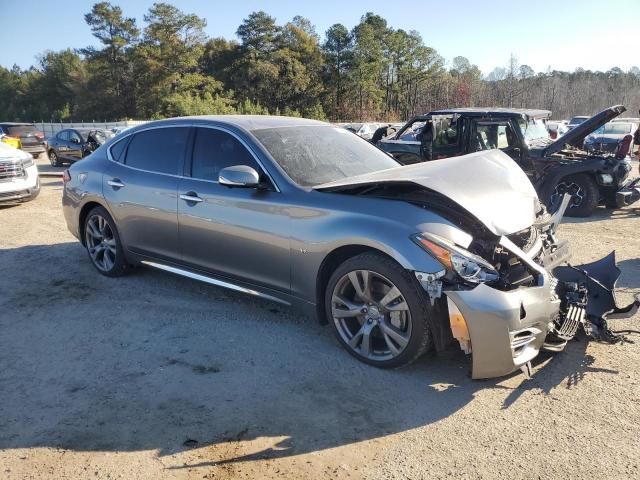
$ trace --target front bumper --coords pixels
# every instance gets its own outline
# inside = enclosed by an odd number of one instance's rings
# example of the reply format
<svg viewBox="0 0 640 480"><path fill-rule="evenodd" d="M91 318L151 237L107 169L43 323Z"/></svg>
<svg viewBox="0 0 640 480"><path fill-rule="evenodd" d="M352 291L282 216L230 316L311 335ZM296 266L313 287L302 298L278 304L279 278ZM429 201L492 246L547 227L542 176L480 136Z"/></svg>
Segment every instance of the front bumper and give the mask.
<svg viewBox="0 0 640 480"><path fill-rule="evenodd" d="M617 192L615 198L616 204L619 208L630 205L640 200L640 176L624 184Z"/></svg>
<svg viewBox="0 0 640 480"><path fill-rule="evenodd" d="M523 366L536 357L543 345L554 318L559 314L560 300L554 297L550 283L546 281L545 285L508 291L500 291L482 283L471 290L452 290L444 292L450 301L453 302L464 318L469 332L472 348L472 378L477 379L497 377L506 375Z"/></svg>
<svg viewBox="0 0 640 480"><path fill-rule="evenodd" d="M39 194L40 188L37 166L33 165L25 169L25 175L22 177L17 177L2 181L0 181L0 203L15 203L28 201L34 198Z"/></svg>

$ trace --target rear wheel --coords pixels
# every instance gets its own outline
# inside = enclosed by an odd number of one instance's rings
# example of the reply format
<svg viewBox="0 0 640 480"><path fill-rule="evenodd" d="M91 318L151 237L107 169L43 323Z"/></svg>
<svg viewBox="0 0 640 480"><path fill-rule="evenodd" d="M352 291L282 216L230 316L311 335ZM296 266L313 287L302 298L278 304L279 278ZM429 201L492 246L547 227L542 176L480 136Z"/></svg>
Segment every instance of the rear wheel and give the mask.
<svg viewBox="0 0 640 480"><path fill-rule="evenodd" d="M126 273L129 269L129 265L125 258L119 235L116 228L115 223L109 213L102 207L96 207L90 211L85 220L84 231L85 246L92 263L101 274L112 277L120 276Z"/></svg>
<svg viewBox="0 0 640 480"><path fill-rule="evenodd" d="M587 217L591 215L599 202L599 190L597 185L593 179L587 174L577 174L565 177L557 184L551 196L551 205L560 203L565 193L571 194L571 200L565 214L566 216L579 217Z"/></svg>
<svg viewBox="0 0 640 480"><path fill-rule="evenodd" d="M328 282L325 294L325 307L329 322L333 327L339 341L353 356L366 363L383 368L392 368L407 365L422 355L431 345L431 334L427 322L435 313L424 292L412 275L390 258L374 253L366 253L348 259L335 270Z"/></svg>
<svg viewBox="0 0 640 480"><path fill-rule="evenodd" d="M48 155L49 159L52 166L57 167L62 165L62 163L54 150L49 150Z"/></svg>

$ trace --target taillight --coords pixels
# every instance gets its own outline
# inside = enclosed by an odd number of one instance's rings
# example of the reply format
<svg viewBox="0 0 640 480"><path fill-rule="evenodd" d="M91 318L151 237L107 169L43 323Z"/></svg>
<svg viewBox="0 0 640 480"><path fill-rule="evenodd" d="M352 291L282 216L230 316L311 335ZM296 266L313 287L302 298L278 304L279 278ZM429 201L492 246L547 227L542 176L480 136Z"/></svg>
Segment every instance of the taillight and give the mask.
<svg viewBox="0 0 640 480"><path fill-rule="evenodd" d="M39 139L39 140L43 140L44 138L44 133L39 131L34 133L35 137Z"/></svg>
<svg viewBox="0 0 640 480"><path fill-rule="evenodd" d="M71 179L71 177L68 169L64 171L62 176L63 184L64 184L68 183Z"/></svg>

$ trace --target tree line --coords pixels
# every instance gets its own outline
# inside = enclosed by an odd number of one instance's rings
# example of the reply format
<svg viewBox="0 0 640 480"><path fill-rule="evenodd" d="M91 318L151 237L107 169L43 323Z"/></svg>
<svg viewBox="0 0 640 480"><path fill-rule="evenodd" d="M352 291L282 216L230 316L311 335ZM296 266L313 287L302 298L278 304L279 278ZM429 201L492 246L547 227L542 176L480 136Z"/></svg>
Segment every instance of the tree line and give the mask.
<svg viewBox="0 0 640 480"><path fill-rule="evenodd" d="M465 57L455 57L449 64L432 48L427 46L418 32L392 28L383 17L369 12L351 30L339 23L332 25L321 38L308 18L298 16L281 26L264 11L251 13L237 29L238 41L209 37L205 34L206 20L196 15L185 13L169 3L155 3L144 16L143 28L117 5L100 1L83 17L100 46L42 53L36 66L26 69L0 67L0 112L6 121L108 121L128 118L143 119L202 114L277 114L344 121L371 120L397 121L438 108L473 106L529 107L553 110L555 118L593 113L613 104L624 103L635 114L640 104L640 71L636 66L627 72L615 67L606 72L582 70L536 72L512 55L505 66L495 68L487 77Z"/></svg>

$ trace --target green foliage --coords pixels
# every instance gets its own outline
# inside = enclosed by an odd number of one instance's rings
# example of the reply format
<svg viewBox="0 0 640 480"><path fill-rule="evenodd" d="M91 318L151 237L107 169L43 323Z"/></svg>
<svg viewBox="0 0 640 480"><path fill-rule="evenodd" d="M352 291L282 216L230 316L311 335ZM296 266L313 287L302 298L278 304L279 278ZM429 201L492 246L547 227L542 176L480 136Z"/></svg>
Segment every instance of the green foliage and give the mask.
<svg viewBox="0 0 640 480"><path fill-rule="evenodd" d="M456 56L447 67L436 51L426 45L418 32L392 28L384 18L368 11L352 29L338 23L329 27L322 42L310 20L298 15L282 25L264 11L250 13L237 29L238 41L206 37L206 20L192 13L185 13L169 3L154 3L144 16L144 25L139 28L134 19L126 16L121 7L101 0L83 18L100 46L43 53L37 65L27 70L0 68L0 109L4 119L21 121L116 120L124 118L164 118L168 116L236 113L256 115L271 114L348 121L384 120L389 121L405 120L415 114L443 107L485 105L548 108L559 116L592 112L614 103L640 104L640 71L636 66L627 73L616 67L606 72L592 72L578 69L573 73L552 71L535 73L531 67L519 64L513 54L505 66L498 67L486 77L466 57Z"/></svg>

